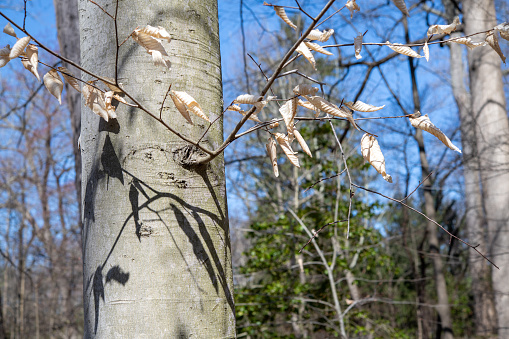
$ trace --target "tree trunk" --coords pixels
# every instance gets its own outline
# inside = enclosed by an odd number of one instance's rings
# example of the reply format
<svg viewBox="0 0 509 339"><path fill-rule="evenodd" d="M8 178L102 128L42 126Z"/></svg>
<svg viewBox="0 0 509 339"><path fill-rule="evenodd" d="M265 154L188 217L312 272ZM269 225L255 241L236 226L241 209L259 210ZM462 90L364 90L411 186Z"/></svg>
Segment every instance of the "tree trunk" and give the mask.
<svg viewBox="0 0 509 339"><path fill-rule="evenodd" d="M235 336L235 323L229 234L225 190L224 165L222 156L201 167L182 167L178 161L181 154L195 152L193 148L169 132L140 110L121 105L117 109L118 119L106 123L83 106L81 139L83 167L83 235L85 338L163 338L231 338ZM186 91L196 99L212 120L222 112L222 97L217 8L217 2L209 0L197 2L167 1L120 0L118 10L119 44L138 26L164 26L174 39L167 48L172 64L172 70L153 65L152 56L130 39L119 49L118 78L124 89L157 115L170 83L174 90ZM113 21L99 8L88 0L79 0L82 63L83 67L105 77L115 77L115 31ZM194 126L188 124L167 99L161 115L172 127L197 140L209 124L193 116ZM211 129L202 142L212 148L222 143L222 126L219 121ZM115 1L101 1L101 7L111 15L115 14Z"/></svg>
<svg viewBox="0 0 509 339"><path fill-rule="evenodd" d="M462 139L463 167L466 212L465 219L468 235L468 241L472 244L478 245L478 250L483 253L487 253L486 241L487 225L484 211L481 187L476 135L475 126L471 108L471 97L465 86L466 75L463 60L463 46L451 42L449 46L450 52L450 63L451 85L453 93L458 109ZM490 282L491 268L476 252L471 250L469 254L469 270L472 281L472 292L474 299L474 308L476 332L477 337L496 335L496 317L494 299ZM455 16L459 14L457 9L451 1L443 0L449 24L453 22ZM458 32L452 32L451 38L463 36Z"/></svg>
<svg viewBox="0 0 509 339"><path fill-rule="evenodd" d="M481 181L486 216L488 227L488 238L487 247L491 256L500 269L492 269L492 279L498 322L498 333L500 338L509 338L509 265L505 264L509 261L509 203L509 169L509 125L503 88L500 57L489 47L473 49L468 52L471 100L471 118L475 127L476 146L479 157ZM496 24L495 6L493 0L465 0L463 3L465 34L469 34L493 28Z"/></svg>
<svg viewBox="0 0 509 339"><path fill-rule="evenodd" d="M79 64L80 62L80 45L76 39L79 34L78 9L78 0L53 0L55 9L57 29L57 32L61 55ZM72 131L73 148L75 164L75 183L79 207L80 216L82 211L81 198L81 156L78 145L78 141L81 129L81 97L80 93L76 91L65 81L67 105L70 112ZM69 66L64 62L64 66L68 68L73 75L79 76L78 70Z"/></svg>

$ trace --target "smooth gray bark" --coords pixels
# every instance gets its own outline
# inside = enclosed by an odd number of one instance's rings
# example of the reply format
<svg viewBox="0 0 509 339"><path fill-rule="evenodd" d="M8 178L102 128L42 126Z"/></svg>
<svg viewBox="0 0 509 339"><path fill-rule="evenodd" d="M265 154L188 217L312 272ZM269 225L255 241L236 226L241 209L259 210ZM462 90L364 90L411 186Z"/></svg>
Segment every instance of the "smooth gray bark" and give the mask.
<svg viewBox="0 0 509 339"><path fill-rule="evenodd" d="M235 336L235 322L229 235L223 160L221 156L201 167L184 167L179 164L183 155L199 156L189 145L173 135L142 111L121 105L117 111L118 119L106 123L87 108L83 108L81 138L83 166L83 233L85 338L230 338ZM222 97L217 8L217 1L156 1L132 0L119 2L118 15L119 42L123 41L137 26L164 26L172 37L172 43L165 45L172 63L172 70L153 65L152 58L145 50L130 39L119 49L118 79L126 91L138 99L141 104L157 114L170 84L173 90L186 91L196 99L212 120L222 112ZM104 76L115 77L115 37L113 21L90 1L79 0L82 66ZM163 119L180 132L197 139L210 124L193 116L194 126L188 124L167 98L162 111ZM222 143L222 126L218 121L202 142L212 149ZM101 1L103 9L114 16L115 1Z"/></svg>
<svg viewBox="0 0 509 339"><path fill-rule="evenodd" d="M501 62L500 58L490 47L478 48L468 52L472 117L475 128L476 143L479 159L483 197L488 228L488 237L487 247L491 256L500 269L492 269L492 278L498 322L498 333L500 338L509 338L509 261L509 122L507 116L506 104L502 81ZM464 0L463 5L465 31L466 35L494 28L496 24L495 6L493 0Z"/></svg>

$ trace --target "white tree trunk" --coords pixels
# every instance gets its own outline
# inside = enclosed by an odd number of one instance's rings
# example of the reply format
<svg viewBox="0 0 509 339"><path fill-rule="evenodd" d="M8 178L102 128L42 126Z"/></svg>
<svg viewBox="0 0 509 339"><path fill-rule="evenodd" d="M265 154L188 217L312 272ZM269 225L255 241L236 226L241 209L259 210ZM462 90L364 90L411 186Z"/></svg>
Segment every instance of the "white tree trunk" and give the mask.
<svg viewBox="0 0 509 339"><path fill-rule="evenodd" d="M222 156L202 167L182 167L179 163L183 154L193 154L194 150L139 110L118 106L118 121L106 123L83 106L81 139L83 166L83 248L84 272L85 338L230 338L235 336L235 321L228 221L226 206L224 168ZM172 70L153 65L151 56L130 39L119 50L118 77L124 88L144 105L157 114L169 85L175 90L186 91L196 99L212 120L222 112L220 57L216 1L166 1L120 0L118 12L119 43L123 41L137 26L164 26L173 38L167 48L172 64ZM115 77L115 38L113 21L89 0L79 0L82 66L104 76ZM209 124L193 116L194 127L185 122L168 97L162 111L163 118L175 129L197 140ZM212 148L222 142L222 125L216 122L202 143ZM100 1L103 9L114 16L115 1Z"/></svg>
<svg viewBox="0 0 509 339"><path fill-rule="evenodd" d="M509 264L509 224L509 125L503 88L500 58L490 47L474 49L468 53L472 110L472 118L476 127L477 148L479 156L482 188L487 222L489 232L487 246L494 261L501 269L492 269L492 278L498 321L498 332L500 338L509 338ZM465 0L463 4L465 31L466 35L493 28L496 24L495 8L493 0Z"/></svg>

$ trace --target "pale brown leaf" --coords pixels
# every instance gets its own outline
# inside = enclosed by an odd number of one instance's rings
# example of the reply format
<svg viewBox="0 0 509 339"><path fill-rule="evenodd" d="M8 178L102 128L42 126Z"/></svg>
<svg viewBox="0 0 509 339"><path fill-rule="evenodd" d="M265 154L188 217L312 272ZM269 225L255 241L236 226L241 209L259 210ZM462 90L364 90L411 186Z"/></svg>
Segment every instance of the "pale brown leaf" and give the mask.
<svg viewBox="0 0 509 339"><path fill-rule="evenodd" d="M503 23L502 23L494 27L494 30L499 32L500 35L503 39L508 40L509 40L509 23L507 22Z"/></svg>
<svg viewBox="0 0 509 339"><path fill-rule="evenodd" d="M15 43L10 52L9 58L12 59L16 58L22 55L23 54L25 49L29 43L31 39L31 38L27 36L20 39Z"/></svg>
<svg viewBox="0 0 509 339"><path fill-rule="evenodd" d="M52 68L49 72L44 75L43 80L45 86L48 90L54 97L58 99L60 105L61 103L61 95L63 88L63 83L59 76L57 71L53 69Z"/></svg>
<svg viewBox="0 0 509 339"><path fill-rule="evenodd" d="M279 174L277 162L277 158L276 143L272 137L269 137L268 142L266 145L266 149L272 165L274 174L278 178Z"/></svg>
<svg viewBox="0 0 509 339"><path fill-rule="evenodd" d="M85 100L85 105L89 108L96 114L103 118L105 121L109 121L109 115L106 108L105 97L104 93L92 86L87 83L83 85L82 94Z"/></svg>
<svg viewBox="0 0 509 339"><path fill-rule="evenodd" d="M303 43L311 50L318 52L322 54L329 55L329 56L334 54L324 49L323 47L316 43L303 41L305 42Z"/></svg>
<svg viewBox="0 0 509 339"><path fill-rule="evenodd" d="M301 100L299 99L297 103L298 105L307 109L312 110L316 112L319 112L319 109L310 103L311 102Z"/></svg>
<svg viewBox="0 0 509 339"><path fill-rule="evenodd" d="M427 62L429 61L429 47L427 39L423 48L424 56Z"/></svg>
<svg viewBox="0 0 509 339"><path fill-rule="evenodd" d="M171 42L171 38L169 34L166 30L166 29L160 26L155 27L148 25L138 31L146 34L154 38L157 38L167 40L167 42Z"/></svg>
<svg viewBox="0 0 509 339"><path fill-rule="evenodd" d="M503 53L499 45L497 36L494 33L494 31L488 31L490 32L486 33L486 37L485 41L491 46L500 57L505 64L506 62L506 58Z"/></svg>
<svg viewBox="0 0 509 339"><path fill-rule="evenodd" d="M380 148L378 142L375 137L366 133L361 139L361 152L365 161L369 162L383 177L387 182L392 183L392 177L386 173L385 160Z"/></svg>
<svg viewBox="0 0 509 339"><path fill-rule="evenodd" d="M77 91L81 93L81 91L80 86L75 78L71 77L72 74L66 67L62 66L60 67L58 67L58 69L61 73L64 78L65 81L73 88Z"/></svg>
<svg viewBox="0 0 509 339"><path fill-rule="evenodd" d="M323 32L317 29L315 29L311 31L306 38L310 40L317 40L321 42L325 42L331 37L334 32L334 30L333 29L325 30Z"/></svg>
<svg viewBox="0 0 509 339"><path fill-rule="evenodd" d="M358 5L355 0L351 0L347 1L347 2L345 6L350 11L351 19L353 18L353 15L355 11L360 11L360 7Z"/></svg>
<svg viewBox="0 0 509 339"><path fill-rule="evenodd" d="M26 48L26 57L30 63L31 65L31 69L29 69L36 77L40 83L40 77L37 70L38 66L38 47L32 44L29 44Z"/></svg>
<svg viewBox="0 0 509 339"><path fill-rule="evenodd" d="M10 45L6 45L4 48L0 49L0 68L3 67L11 60L9 56L11 50Z"/></svg>
<svg viewBox="0 0 509 339"><path fill-rule="evenodd" d="M123 90L120 88L116 86L102 80L101 80L110 90L115 92L118 93L123 93ZM115 83L115 79L110 77L103 77L104 79L109 81L110 82L114 84ZM119 83L119 86L123 84L121 83Z"/></svg>
<svg viewBox="0 0 509 339"><path fill-rule="evenodd" d="M296 154L298 154L292 150L290 143L288 139L284 134L280 133L276 133L275 136L276 140L289 160L294 166L299 167L300 167L299 162L299 160Z"/></svg>
<svg viewBox="0 0 509 339"><path fill-rule="evenodd" d="M294 128L294 118L296 114L297 110L297 98L293 98L295 99L288 100L284 105L280 107L279 111L283 118L287 127L288 134L291 138Z"/></svg>
<svg viewBox="0 0 509 339"><path fill-rule="evenodd" d="M189 123L193 125L193 122L187 109L187 108L175 95L171 94L170 95L170 96L174 104L177 109L181 114Z"/></svg>
<svg viewBox="0 0 509 339"><path fill-rule="evenodd" d="M464 44L465 45L471 50L477 47L484 46L487 44L485 41L481 42L474 42L468 37L462 37L449 41L452 43Z"/></svg>
<svg viewBox="0 0 509 339"><path fill-rule="evenodd" d="M297 129L293 129L293 134L300 145L302 149L305 153L311 157L312 157L312 155L308 146L304 139L300 133Z"/></svg>
<svg viewBox="0 0 509 339"><path fill-rule="evenodd" d="M448 25L434 25L430 26L427 32L428 37L434 34L449 34L454 31L455 31L457 27L461 24L459 18L455 16L454 22Z"/></svg>
<svg viewBox="0 0 509 339"><path fill-rule="evenodd" d="M296 52L297 52L302 55L309 61L315 70L316 70L316 62L313 55L305 43L300 43L296 50Z"/></svg>
<svg viewBox="0 0 509 339"><path fill-rule="evenodd" d="M363 34L361 33L359 33L354 39L355 57L358 60L362 58L362 57L360 54L360 53L362 49L363 38Z"/></svg>
<svg viewBox="0 0 509 339"><path fill-rule="evenodd" d="M346 118L358 131L359 129L354 120L351 112L346 109L342 107L340 108L324 99L319 96L308 96L310 97L305 97L311 104L319 109L324 112L337 117Z"/></svg>
<svg viewBox="0 0 509 339"><path fill-rule="evenodd" d="M275 6L273 7L277 15L286 23L293 29L295 30L297 27L288 17L286 13L284 8L280 6Z"/></svg>
<svg viewBox="0 0 509 339"><path fill-rule="evenodd" d="M293 88L293 90L294 94L299 95L313 95L317 93L318 92L318 88L311 86L313 85L307 84L300 84Z"/></svg>
<svg viewBox="0 0 509 339"><path fill-rule="evenodd" d="M409 17L410 15L407 8L405 3L404 0L393 0L393 2L398 9L405 15Z"/></svg>
<svg viewBox="0 0 509 339"><path fill-rule="evenodd" d="M145 48L150 55L152 55L154 65L161 65L171 69L171 64L170 60L165 59L164 57L169 57L161 42L151 35L146 32L146 28L142 29L136 29L132 34L133 39L141 46Z"/></svg>
<svg viewBox="0 0 509 339"><path fill-rule="evenodd" d="M105 109L108 115L109 119L116 119L117 117L117 115L115 111L115 107L112 104L112 100L115 94L113 91L109 91L105 93L104 94Z"/></svg>
<svg viewBox="0 0 509 339"><path fill-rule="evenodd" d="M3 30L3 32L11 36L16 38L17 36L13 28L10 23L7 23Z"/></svg>
<svg viewBox="0 0 509 339"><path fill-rule="evenodd" d="M461 153L461 150L453 144L447 136L438 128L431 122L427 114L423 116L418 112L409 118L412 126L419 129L423 130L433 135L439 139L445 145L451 149L460 153Z"/></svg>
<svg viewBox="0 0 509 339"><path fill-rule="evenodd" d="M348 107L349 108L354 111L363 112L372 112L377 111L382 109L386 106L385 105L381 106L375 106L368 104L365 103L361 101L356 101L355 103L347 101L346 101L342 103L344 104L343 105Z"/></svg>
<svg viewBox="0 0 509 339"><path fill-rule="evenodd" d="M263 97L259 96L252 95L248 94L244 94L239 96L232 102L239 104L254 104L263 100Z"/></svg>
<svg viewBox="0 0 509 339"><path fill-rule="evenodd" d="M209 118L205 115L202 109L195 99L185 92L181 91L176 91L172 90L173 95L177 97L187 108L190 111L199 117L205 120L210 123L211 122Z"/></svg>
<svg viewBox="0 0 509 339"><path fill-rule="evenodd" d="M386 43L388 47L395 51L395 52L408 56L417 58L421 58L424 56L422 56L413 50L409 47L405 46L401 46L401 44L397 43L390 43L388 40Z"/></svg>

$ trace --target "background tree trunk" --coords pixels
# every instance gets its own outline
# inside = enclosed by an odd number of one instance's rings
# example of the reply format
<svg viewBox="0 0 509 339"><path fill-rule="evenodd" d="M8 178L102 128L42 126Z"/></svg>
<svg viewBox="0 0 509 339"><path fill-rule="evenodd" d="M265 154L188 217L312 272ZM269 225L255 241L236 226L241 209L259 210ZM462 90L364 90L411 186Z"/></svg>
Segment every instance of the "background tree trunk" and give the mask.
<svg viewBox="0 0 509 339"><path fill-rule="evenodd" d="M68 59L80 64L80 45L76 39L79 34L78 9L78 0L53 0L55 9L58 38L61 55ZM78 141L81 129L81 97L80 93L76 91L65 81L67 105L70 112L72 131L73 146L75 165L75 183L80 215L82 210L81 201L81 155L78 146ZM64 66L68 68L70 72L77 76L79 72L64 62Z"/></svg>
<svg viewBox="0 0 509 339"><path fill-rule="evenodd" d="M468 52L472 112L471 118L475 126L475 133L479 157L481 180L488 230L488 240L487 247L495 263L499 265L500 270L494 269L492 273L492 278L498 322L498 333L500 338L509 338L509 265L505 264L509 261L509 193L509 170L509 125L503 88L500 57L490 48L479 48ZM465 34L469 34L493 28L496 24L495 6L493 0L465 0L463 3Z"/></svg>
<svg viewBox="0 0 509 339"><path fill-rule="evenodd" d="M141 111L125 106L118 106L118 119L106 123L87 109L83 107L81 139L83 166L83 236L85 337L159 338L163 337L186 338L230 338L235 336L235 321L228 221L226 206L224 167L222 156L203 167L182 167L178 162L182 153L195 153L194 149L170 133ZM185 2L181 1L119 1L118 16L119 42L123 41L137 26L164 26L174 40L167 46L173 69L154 66L150 55L130 39L119 49L118 80L128 92L153 112L158 112L170 84L174 90L186 91L196 99L213 121L222 111L222 95L217 9L216 1ZM113 21L89 0L79 0L82 61L83 67L103 76L115 77L115 33ZM197 140L209 124L193 116L196 125L190 126L174 107L170 100L166 100L162 115L174 128ZM216 122L202 142L212 148L222 142L222 125ZM100 3L104 10L114 16L116 3L112 0Z"/></svg>

